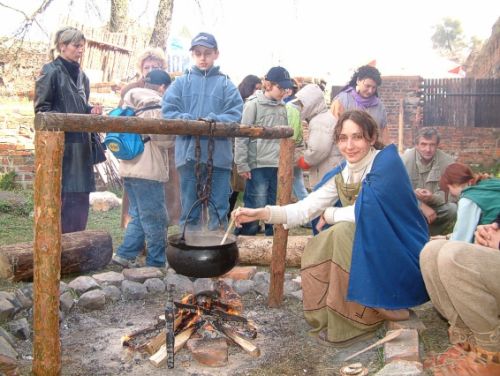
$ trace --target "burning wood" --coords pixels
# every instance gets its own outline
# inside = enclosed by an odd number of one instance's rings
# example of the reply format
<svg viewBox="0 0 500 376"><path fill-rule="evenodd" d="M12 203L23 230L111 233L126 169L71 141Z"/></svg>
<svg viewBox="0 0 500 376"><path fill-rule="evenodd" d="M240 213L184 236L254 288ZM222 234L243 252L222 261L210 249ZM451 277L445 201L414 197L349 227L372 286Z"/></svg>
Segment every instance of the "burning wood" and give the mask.
<svg viewBox="0 0 500 376"><path fill-rule="evenodd" d="M203 364L215 366L224 364L223 357L219 352L226 351L218 339L222 338L229 339L231 343L238 345L246 352L254 357L260 356L260 349L249 340L257 337L257 330L253 322L240 315L243 309L240 296L220 279L216 284L216 291L205 291L195 295L189 294L182 298L180 302L174 302L175 310L174 321L175 345L173 353L177 353L196 332L197 359L204 359ZM140 341L137 337L146 334L146 329L134 332L122 344L135 350L144 351L151 355L150 360L153 365L160 367L167 363L168 353L166 344L165 325L165 315L161 315L157 324L149 330L146 340ZM213 352L213 361L206 360L210 353ZM201 350L206 341L206 351Z"/></svg>

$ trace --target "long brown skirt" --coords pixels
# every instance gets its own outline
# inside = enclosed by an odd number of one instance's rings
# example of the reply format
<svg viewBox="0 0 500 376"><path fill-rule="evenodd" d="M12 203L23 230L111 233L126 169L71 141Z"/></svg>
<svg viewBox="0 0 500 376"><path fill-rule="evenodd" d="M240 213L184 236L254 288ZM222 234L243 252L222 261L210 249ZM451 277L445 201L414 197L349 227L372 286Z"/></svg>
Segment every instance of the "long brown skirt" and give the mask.
<svg viewBox="0 0 500 376"><path fill-rule="evenodd" d="M346 301L355 228L355 224L350 222L340 222L311 239L306 247L302 258L301 273L303 292L303 302L305 319L312 327L310 334L316 337L322 329L327 329L328 340L336 342L348 340L370 331L376 330L383 322L385 317L379 311L351 301Z"/></svg>

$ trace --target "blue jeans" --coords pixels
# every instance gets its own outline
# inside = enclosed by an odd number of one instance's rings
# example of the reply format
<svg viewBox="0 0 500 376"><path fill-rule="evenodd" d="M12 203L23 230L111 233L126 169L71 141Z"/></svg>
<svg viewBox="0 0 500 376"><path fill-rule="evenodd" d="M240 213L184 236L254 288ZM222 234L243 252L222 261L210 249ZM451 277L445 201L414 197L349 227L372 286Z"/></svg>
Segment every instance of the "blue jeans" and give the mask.
<svg viewBox="0 0 500 376"><path fill-rule="evenodd" d="M118 248L116 254L119 256L129 260L135 259L142 249L146 240L147 248L146 266L164 267L166 263L166 257L165 253L167 233L168 217L165 200L164 187L164 183L151 180L135 178L124 178L124 187L129 199L129 209L128 213L132 219L127 226L123 242Z"/></svg>
<svg viewBox="0 0 500 376"><path fill-rule="evenodd" d="M180 225L183 229L185 222L188 230L201 230L201 204L197 204L189 214L190 210L198 199L197 188L197 182L194 161L188 161L177 169L180 182L181 212ZM229 199L232 193L230 181L231 175L231 170L219 168L214 166L212 172L212 176L210 200L208 213L209 217L208 225L208 229L212 231L219 229L221 225L224 230L227 225L227 214L229 210ZM205 182L207 174L206 164L200 163L201 183Z"/></svg>
<svg viewBox="0 0 500 376"><path fill-rule="evenodd" d="M273 167L267 167L263 168L251 169L251 179L247 180L244 193L244 206L248 208L259 208L268 205L276 205L277 185L277 175L278 169ZM255 221L244 224L237 232L237 234L244 235L256 235L259 229L259 221ZM270 224L265 224L265 236L273 236L273 226Z"/></svg>
<svg viewBox="0 0 500 376"><path fill-rule="evenodd" d="M303 176L303 172L301 168L297 167L294 167L293 170L294 175L293 186L293 193L297 200L301 200L308 196L308 192L305 187Z"/></svg>

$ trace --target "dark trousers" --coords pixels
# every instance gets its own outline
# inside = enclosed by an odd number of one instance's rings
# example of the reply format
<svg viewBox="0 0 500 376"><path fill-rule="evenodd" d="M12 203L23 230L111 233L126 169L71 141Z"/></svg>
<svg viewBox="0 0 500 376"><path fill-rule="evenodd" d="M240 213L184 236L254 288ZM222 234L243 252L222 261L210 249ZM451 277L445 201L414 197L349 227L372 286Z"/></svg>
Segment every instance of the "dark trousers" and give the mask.
<svg viewBox="0 0 500 376"><path fill-rule="evenodd" d="M61 210L61 216L62 234L67 233L85 230L87 225L89 209L89 192L62 192L61 199L62 199Z"/></svg>

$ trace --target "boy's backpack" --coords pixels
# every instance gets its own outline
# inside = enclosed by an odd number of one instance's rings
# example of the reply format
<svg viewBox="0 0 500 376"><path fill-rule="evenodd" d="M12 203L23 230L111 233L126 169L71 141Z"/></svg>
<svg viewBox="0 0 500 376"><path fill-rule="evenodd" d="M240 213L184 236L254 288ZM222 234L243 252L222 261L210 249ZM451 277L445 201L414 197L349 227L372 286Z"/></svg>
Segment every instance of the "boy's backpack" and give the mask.
<svg viewBox="0 0 500 376"><path fill-rule="evenodd" d="M124 160L130 160L135 158L144 151L144 144L150 140L150 137L143 137L139 134L133 133L108 133L105 138L104 141L107 147L113 154L116 158ZM135 116L139 113L148 110L161 108L161 105L154 105L145 107L136 111L128 106L123 108L119 107L112 110L107 114L110 116Z"/></svg>

